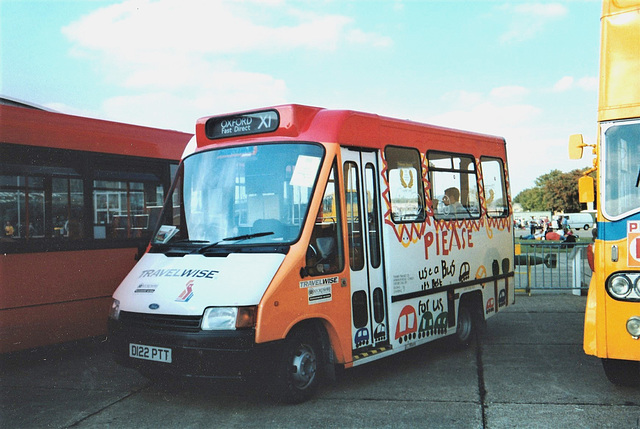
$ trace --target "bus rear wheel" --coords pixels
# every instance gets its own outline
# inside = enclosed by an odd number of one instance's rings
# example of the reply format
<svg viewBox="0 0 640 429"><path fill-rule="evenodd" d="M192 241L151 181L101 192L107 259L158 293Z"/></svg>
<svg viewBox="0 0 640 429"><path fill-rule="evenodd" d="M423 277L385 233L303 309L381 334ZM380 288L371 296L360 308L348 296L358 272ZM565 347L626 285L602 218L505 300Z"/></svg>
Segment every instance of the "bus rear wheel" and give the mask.
<svg viewBox="0 0 640 429"><path fill-rule="evenodd" d="M321 351L319 343L310 330L306 329L300 329L293 332L286 338L280 359L277 363L274 378L275 395L283 402L294 404L304 402L314 395L320 383Z"/></svg>
<svg viewBox="0 0 640 429"><path fill-rule="evenodd" d="M602 362L605 374L611 383L622 386L633 387L640 386L640 362L636 361L621 360L615 359L602 359Z"/></svg>

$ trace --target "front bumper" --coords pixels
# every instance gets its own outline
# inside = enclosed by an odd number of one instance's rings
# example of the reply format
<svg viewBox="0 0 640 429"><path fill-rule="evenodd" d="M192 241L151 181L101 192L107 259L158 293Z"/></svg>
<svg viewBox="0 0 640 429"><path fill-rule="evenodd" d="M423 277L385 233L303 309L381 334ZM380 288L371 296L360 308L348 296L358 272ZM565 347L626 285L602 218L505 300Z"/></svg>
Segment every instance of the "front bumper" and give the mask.
<svg viewBox="0 0 640 429"><path fill-rule="evenodd" d="M255 344L255 333L253 329L229 331L206 331L198 330L184 331L168 328L148 327L133 325L120 320L109 320L108 328L108 341L115 360L121 365L134 368L146 375L160 375L232 379L242 379L269 372L275 362L282 341L259 344ZM171 349L171 363L138 359L129 356L130 343Z"/></svg>

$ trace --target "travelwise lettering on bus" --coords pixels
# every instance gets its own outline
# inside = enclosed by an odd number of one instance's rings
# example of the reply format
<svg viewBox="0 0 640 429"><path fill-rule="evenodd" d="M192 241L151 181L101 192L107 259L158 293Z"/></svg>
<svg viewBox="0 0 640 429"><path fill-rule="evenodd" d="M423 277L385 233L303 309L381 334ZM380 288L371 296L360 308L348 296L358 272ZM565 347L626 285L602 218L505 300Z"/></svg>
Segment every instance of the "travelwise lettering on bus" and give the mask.
<svg viewBox="0 0 640 429"><path fill-rule="evenodd" d="M311 280L303 281L300 282L300 288L306 288L319 286L330 285L338 283L339 279L337 275L333 277L323 278Z"/></svg>
<svg viewBox="0 0 640 429"><path fill-rule="evenodd" d="M154 270L151 269L147 270L143 270L138 278L166 277L197 278L201 278L212 279L219 272L215 270L187 269L160 269Z"/></svg>

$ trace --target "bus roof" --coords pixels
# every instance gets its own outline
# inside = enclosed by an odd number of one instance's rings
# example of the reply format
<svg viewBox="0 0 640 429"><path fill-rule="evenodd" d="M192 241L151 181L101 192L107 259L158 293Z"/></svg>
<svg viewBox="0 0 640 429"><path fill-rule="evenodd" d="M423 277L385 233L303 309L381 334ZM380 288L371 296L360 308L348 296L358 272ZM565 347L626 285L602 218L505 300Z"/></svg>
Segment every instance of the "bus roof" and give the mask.
<svg viewBox="0 0 640 429"><path fill-rule="evenodd" d="M334 110L294 104L289 104L263 108L256 110L204 117L198 120L196 126L197 148L204 148L214 144L225 144L231 141L249 143L268 140L272 141L293 140L314 141L377 149L381 149L388 145L410 146L426 150L431 149L445 150L449 147L461 151L491 155L505 157L505 142L503 138L419 123L349 110Z"/></svg>
<svg viewBox="0 0 640 429"><path fill-rule="evenodd" d="M16 144L84 151L127 155L153 158L178 160L192 135L187 133L133 125L70 115L28 108L0 104L0 143Z"/></svg>

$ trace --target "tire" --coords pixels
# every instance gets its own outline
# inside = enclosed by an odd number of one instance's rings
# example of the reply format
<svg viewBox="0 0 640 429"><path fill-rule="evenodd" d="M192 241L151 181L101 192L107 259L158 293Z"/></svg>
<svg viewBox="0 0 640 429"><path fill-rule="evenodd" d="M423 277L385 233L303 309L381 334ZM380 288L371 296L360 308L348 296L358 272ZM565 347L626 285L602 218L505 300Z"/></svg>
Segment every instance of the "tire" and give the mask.
<svg viewBox="0 0 640 429"><path fill-rule="evenodd" d="M587 225L586 223L583 228L585 231L588 231L589 227L588 223Z"/></svg>
<svg viewBox="0 0 640 429"><path fill-rule="evenodd" d="M456 332L454 335L454 340L457 345L463 347L467 347L477 339L484 332L484 320L481 313L479 304L476 303L477 300L469 299L461 301L458 309L457 326Z"/></svg>
<svg viewBox="0 0 640 429"><path fill-rule="evenodd" d="M611 383L621 386L634 387L640 386L640 362L634 361L611 359L602 359L603 367L605 374Z"/></svg>
<svg viewBox="0 0 640 429"><path fill-rule="evenodd" d="M285 341L274 374L274 395L282 402L294 404L304 402L314 395L320 383L321 353L320 343L314 331L309 329L300 329L291 332Z"/></svg>

